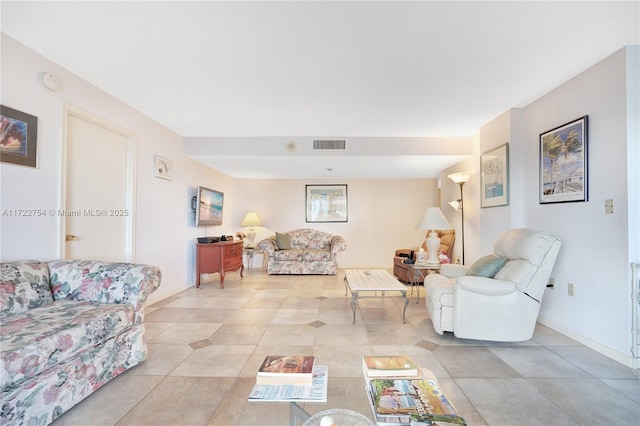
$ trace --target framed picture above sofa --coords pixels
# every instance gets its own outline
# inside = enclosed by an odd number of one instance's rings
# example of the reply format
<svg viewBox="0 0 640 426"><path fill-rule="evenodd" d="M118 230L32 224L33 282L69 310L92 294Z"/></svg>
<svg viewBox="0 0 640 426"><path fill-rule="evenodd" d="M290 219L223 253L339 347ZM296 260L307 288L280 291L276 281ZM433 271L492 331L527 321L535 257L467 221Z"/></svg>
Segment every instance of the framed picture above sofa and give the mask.
<svg viewBox="0 0 640 426"><path fill-rule="evenodd" d="M347 188L346 184L332 184L328 185L306 185L306 223L332 222L348 222L348 209Z"/></svg>
<svg viewBox="0 0 640 426"><path fill-rule="evenodd" d="M2 105L0 107L0 162L37 168L37 117Z"/></svg>

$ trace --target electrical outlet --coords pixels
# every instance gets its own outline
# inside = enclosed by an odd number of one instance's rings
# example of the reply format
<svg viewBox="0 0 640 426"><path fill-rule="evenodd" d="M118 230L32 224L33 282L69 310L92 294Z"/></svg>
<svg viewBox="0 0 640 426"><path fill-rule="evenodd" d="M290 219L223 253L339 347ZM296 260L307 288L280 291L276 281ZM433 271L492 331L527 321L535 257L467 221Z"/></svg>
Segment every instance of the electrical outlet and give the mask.
<svg viewBox="0 0 640 426"><path fill-rule="evenodd" d="M605 214L613 214L614 212L614 200L612 199L606 199L605 202Z"/></svg>
<svg viewBox="0 0 640 426"><path fill-rule="evenodd" d="M574 290L574 284L572 283L568 283L568 295L573 297L575 293Z"/></svg>

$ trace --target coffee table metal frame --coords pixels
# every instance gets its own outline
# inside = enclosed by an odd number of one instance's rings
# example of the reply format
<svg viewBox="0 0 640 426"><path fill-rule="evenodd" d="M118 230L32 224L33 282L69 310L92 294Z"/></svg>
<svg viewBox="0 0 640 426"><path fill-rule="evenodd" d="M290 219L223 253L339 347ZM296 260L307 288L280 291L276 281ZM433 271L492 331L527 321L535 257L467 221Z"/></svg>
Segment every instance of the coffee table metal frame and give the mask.
<svg viewBox="0 0 640 426"><path fill-rule="evenodd" d="M351 291L351 305L353 313L353 324L355 324L356 317L357 301L360 296L359 292L374 292L374 296L363 296L364 298L371 297L379 297L377 292L380 292L381 296L385 296L385 292L394 291L400 292L404 300L403 317L403 323L406 323L406 309L409 302L406 287L402 284L386 270L378 269L364 270L366 269L346 269L344 278L345 288L345 296Z"/></svg>

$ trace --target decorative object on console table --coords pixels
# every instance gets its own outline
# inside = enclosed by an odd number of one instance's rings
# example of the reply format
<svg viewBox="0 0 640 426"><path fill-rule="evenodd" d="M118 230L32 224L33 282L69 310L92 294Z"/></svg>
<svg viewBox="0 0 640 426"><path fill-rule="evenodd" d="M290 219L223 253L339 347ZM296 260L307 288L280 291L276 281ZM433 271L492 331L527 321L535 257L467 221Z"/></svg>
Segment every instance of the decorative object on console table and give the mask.
<svg viewBox="0 0 640 426"><path fill-rule="evenodd" d="M462 262L464 265L464 251L465 247L464 240L464 210L463 191L463 187L476 172L459 172L457 173L449 174L448 177L450 179L454 182L459 185L460 189L460 199L454 201L449 203L452 207L456 210L460 209L461 213L461 241Z"/></svg>
<svg viewBox="0 0 640 426"><path fill-rule="evenodd" d="M548 131L540 135L540 204L566 202L575 202L588 201L588 154L587 150L588 132L588 116L586 115L580 118Z"/></svg>
<svg viewBox="0 0 640 426"><path fill-rule="evenodd" d="M0 162L37 168L37 117L2 105L0 107L0 127L2 131L0 138Z"/></svg>
<svg viewBox="0 0 640 426"><path fill-rule="evenodd" d="M243 273L244 267L242 259L243 249L241 241L220 241L220 242L200 244L196 245L197 250L196 263L196 287L200 287L201 274L220 273L220 288L224 288L225 273L228 271L235 271L240 270L240 276L243 277Z"/></svg>
<svg viewBox="0 0 640 426"><path fill-rule="evenodd" d="M481 208L508 205L509 183L509 143L505 144L486 152L481 155Z"/></svg>
<svg viewBox="0 0 640 426"><path fill-rule="evenodd" d="M446 230L453 229L438 207L429 207L416 227L416 229L431 231L426 239L426 244L428 251L428 255L427 264L432 265L439 265L440 261L438 257L438 251L440 244L440 239L435 231L438 230Z"/></svg>
<svg viewBox="0 0 640 426"><path fill-rule="evenodd" d="M247 243L246 248L254 248L255 240L256 235L255 226L262 226L262 222L256 212L248 212L239 226L246 227L250 227L247 233Z"/></svg>
<svg viewBox="0 0 640 426"><path fill-rule="evenodd" d="M306 223L315 222L348 222L347 185L306 185Z"/></svg>

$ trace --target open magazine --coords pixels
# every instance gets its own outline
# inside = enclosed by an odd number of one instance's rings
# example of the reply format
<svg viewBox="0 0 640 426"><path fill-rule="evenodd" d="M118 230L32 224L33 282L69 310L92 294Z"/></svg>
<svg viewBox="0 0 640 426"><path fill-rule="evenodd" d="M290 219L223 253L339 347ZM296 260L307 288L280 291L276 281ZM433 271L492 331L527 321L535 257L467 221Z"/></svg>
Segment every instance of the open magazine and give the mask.
<svg viewBox="0 0 640 426"><path fill-rule="evenodd" d="M260 385L256 384L249 395L249 401L276 402L327 402L328 366L314 366L313 371L313 381L311 386L291 384L278 384Z"/></svg>

